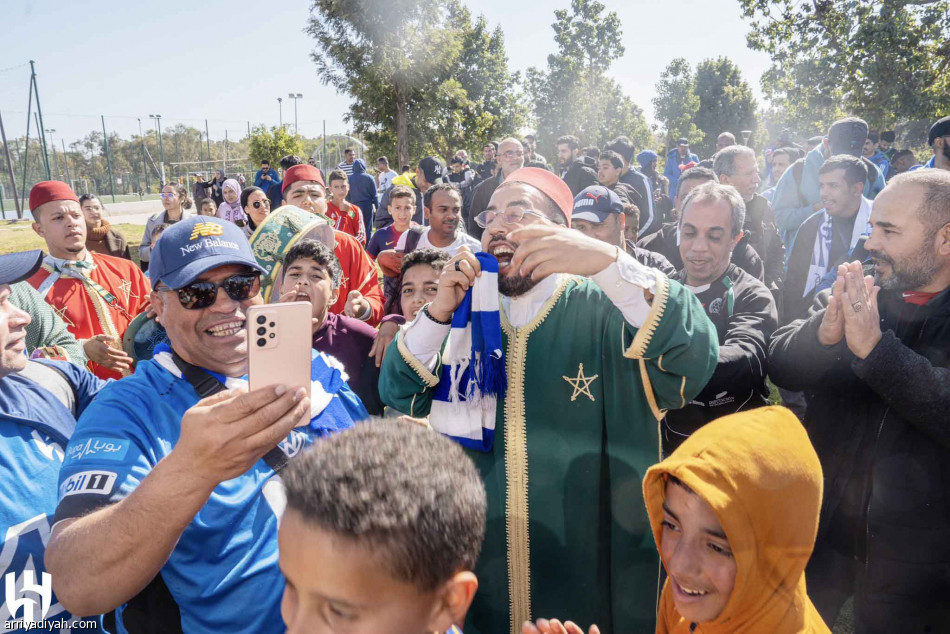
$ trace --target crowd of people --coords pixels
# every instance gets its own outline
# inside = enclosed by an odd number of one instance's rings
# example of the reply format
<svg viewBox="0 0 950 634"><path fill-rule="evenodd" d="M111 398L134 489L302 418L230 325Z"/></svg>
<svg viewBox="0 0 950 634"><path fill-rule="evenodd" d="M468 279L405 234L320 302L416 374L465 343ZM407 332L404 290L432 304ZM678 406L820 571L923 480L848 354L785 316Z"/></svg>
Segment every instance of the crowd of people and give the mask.
<svg viewBox="0 0 950 634"><path fill-rule="evenodd" d="M28 194L34 229L47 249L0 256L0 381L2 566L7 631L25 631L33 621L56 620L61 631L156 632L335 632L591 634L595 632L828 632L851 599L855 632L938 632L950 618L950 509L943 486L950 462L950 116L934 122L928 138L934 155L927 164L850 116L800 144L788 130L760 153L723 131L712 156L701 160L683 137L668 152L639 149L624 135L597 149L568 134L556 139L550 166L531 135L485 142L480 163L461 150L447 162L430 155L396 173L381 156L373 170L349 148L342 163L326 171L294 155L263 162L251 186L221 172L211 181L163 184L160 211L148 218L134 263L128 241L111 227L101 200L55 180L37 183ZM248 391L248 308L287 301L310 304L311 390L279 384Z"/></svg>

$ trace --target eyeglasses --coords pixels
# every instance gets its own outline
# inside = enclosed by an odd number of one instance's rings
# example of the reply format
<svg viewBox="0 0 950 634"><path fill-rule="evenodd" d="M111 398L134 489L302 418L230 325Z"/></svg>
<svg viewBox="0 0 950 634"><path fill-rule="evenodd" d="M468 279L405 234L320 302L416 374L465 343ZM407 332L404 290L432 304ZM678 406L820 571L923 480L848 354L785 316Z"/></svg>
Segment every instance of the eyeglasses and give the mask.
<svg viewBox="0 0 950 634"><path fill-rule="evenodd" d="M510 150L501 153L503 157L507 159L520 158L524 157L524 151Z"/></svg>
<svg viewBox="0 0 950 634"><path fill-rule="evenodd" d="M257 296L260 291L260 273L254 272L233 275L219 282L203 281L197 281L179 289L173 289L166 287L156 287L156 290L166 292L176 292L182 307L188 310L198 310L212 306L216 302L218 288L223 288L228 296L234 301L241 302Z"/></svg>
<svg viewBox="0 0 950 634"><path fill-rule="evenodd" d="M253 208L258 209L262 208L263 207L270 207L270 203L268 199L263 201L254 201L252 204Z"/></svg>
<svg viewBox="0 0 950 634"><path fill-rule="evenodd" d="M160 196L163 199L169 199L173 198L177 196L177 194L173 193L161 193Z"/></svg>
<svg viewBox="0 0 950 634"><path fill-rule="evenodd" d="M486 228L499 216L501 216L504 224L510 225L519 224L523 219L525 215L529 215L543 219L546 217L541 213L533 210L512 208L507 210L503 213L492 210L487 210L482 212L475 217L475 221L481 228Z"/></svg>

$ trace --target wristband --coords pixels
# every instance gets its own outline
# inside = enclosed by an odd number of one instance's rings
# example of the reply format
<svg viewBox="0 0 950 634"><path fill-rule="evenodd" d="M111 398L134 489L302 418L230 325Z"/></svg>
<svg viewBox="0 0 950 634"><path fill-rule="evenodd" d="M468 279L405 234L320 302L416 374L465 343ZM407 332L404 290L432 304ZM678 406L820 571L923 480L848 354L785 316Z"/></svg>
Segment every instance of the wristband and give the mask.
<svg viewBox="0 0 950 634"><path fill-rule="evenodd" d="M448 325L450 326L452 322L450 317L449 321L442 321L437 319L433 317L429 311L429 304L425 304L422 309L423 314L431 321L435 323L443 326Z"/></svg>

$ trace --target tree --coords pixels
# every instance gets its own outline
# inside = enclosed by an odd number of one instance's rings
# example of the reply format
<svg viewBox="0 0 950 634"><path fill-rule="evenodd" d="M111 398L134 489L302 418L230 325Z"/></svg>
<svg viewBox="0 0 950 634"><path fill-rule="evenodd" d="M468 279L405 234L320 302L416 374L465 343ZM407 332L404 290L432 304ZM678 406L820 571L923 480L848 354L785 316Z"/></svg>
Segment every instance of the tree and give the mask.
<svg viewBox="0 0 950 634"><path fill-rule="evenodd" d="M693 121L700 105L699 97L695 93L694 79L690 65L684 58L676 58L666 67L656 85L656 96L653 100L656 118L662 123L666 131L665 145L671 148L678 138L696 139L699 133Z"/></svg>
<svg viewBox="0 0 950 634"><path fill-rule="evenodd" d="M611 63L624 54L620 21L615 12L605 13L605 5L595 0L572 0L570 10L556 10L553 27L558 51L548 56L546 70L529 69L527 77L534 115L537 121L537 137L541 148L553 148L557 137L566 134L574 134L585 144L604 145L619 134L629 136L639 147L648 143L650 134L641 109L626 96L617 82L606 75Z"/></svg>
<svg viewBox="0 0 950 634"><path fill-rule="evenodd" d="M697 68L695 79L695 93L699 101L699 107L694 117L695 124L703 132L703 138L697 149L701 156L710 156L715 152L716 138L722 132L732 132L738 139L742 130L756 131L758 123L756 113L757 105L750 86L742 77L741 71L732 61L725 57L704 60Z"/></svg>
<svg viewBox="0 0 950 634"><path fill-rule="evenodd" d="M272 127L268 130L264 125L253 128L249 139L249 156L254 165L259 165L261 161L266 160L275 165L281 157L292 154L299 155L303 153L301 139L298 135L289 133L286 126Z"/></svg>
<svg viewBox="0 0 950 634"><path fill-rule="evenodd" d="M949 0L806 0L738 0L751 26L747 39L750 48L770 53L774 64L762 79L762 88L772 105L785 113L787 124L824 131L833 119L846 113L861 116L875 129L893 128L897 122L937 118L950 107L950 77L947 72L950 61L950 7Z"/></svg>

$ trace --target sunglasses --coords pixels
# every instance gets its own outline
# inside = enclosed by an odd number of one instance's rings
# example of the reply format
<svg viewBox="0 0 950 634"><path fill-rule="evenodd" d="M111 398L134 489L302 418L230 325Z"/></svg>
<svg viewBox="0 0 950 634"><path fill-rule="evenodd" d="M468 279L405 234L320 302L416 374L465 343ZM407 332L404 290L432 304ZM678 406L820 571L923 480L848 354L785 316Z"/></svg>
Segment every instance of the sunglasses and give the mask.
<svg viewBox="0 0 950 634"><path fill-rule="evenodd" d="M198 310L212 306L216 302L218 288L223 288L228 296L234 301L243 302L258 295L261 287L259 272L235 274L219 282L203 281L197 281L178 289L173 289L166 287L155 288L159 291L170 292L176 292L183 308L190 310Z"/></svg>
<svg viewBox="0 0 950 634"><path fill-rule="evenodd" d="M259 209L263 207L269 207L271 202L267 201L256 201L252 203L252 205L255 209Z"/></svg>

